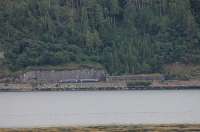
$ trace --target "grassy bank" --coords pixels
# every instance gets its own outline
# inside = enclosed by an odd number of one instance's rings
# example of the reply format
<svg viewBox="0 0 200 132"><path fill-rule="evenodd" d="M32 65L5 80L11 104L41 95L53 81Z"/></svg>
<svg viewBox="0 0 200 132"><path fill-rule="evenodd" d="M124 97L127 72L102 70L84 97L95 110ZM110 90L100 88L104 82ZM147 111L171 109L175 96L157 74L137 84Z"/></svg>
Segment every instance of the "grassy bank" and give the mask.
<svg viewBox="0 0 200 132"><path fill-rule="evenodd" d="M200 130L200 124L176 124L172 125L173 124L169 125L118 125L104 126L100 126L82 127L61 127L43 128L29 128L19 129L15 128L11 129L0 129L0 132L199 132Z"/></svg>
<svg viewBox="0 0 200 132"><path fill-rule="evenodd" d="M185 80L196 79L200 79L200 65L187 64L183 64L176 63L172 64L166 65L163 67L163 73L161 74L165 75L166 79L175 80Z"/></svg>

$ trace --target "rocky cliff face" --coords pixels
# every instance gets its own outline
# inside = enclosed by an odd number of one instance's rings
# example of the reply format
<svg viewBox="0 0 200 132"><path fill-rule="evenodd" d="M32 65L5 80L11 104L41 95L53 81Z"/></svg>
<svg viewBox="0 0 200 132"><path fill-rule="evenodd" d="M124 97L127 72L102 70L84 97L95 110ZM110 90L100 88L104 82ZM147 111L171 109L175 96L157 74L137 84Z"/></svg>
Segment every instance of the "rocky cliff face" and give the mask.
<svg viewBox="0 0 200 132"><path fill-rule="evenodd" d="M21 82L37 82L50 83L54 83L63 81L72 80L95 79L99 81L104 80L105 80L106 76L106 72L104 70L86 69L82 69L80 70L64 70L60 71L50 70L42 71L38 70L32 71L27 72L22 75L20 75L19 80Z"/></svg>

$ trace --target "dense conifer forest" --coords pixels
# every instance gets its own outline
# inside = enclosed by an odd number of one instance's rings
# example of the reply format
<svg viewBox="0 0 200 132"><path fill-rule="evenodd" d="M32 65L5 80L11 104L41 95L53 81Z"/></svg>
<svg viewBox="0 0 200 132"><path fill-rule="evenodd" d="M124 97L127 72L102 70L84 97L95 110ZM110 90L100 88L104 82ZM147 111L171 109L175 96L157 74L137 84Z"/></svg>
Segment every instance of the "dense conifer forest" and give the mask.
<svg viewBox="0 0 200 132"><path fill-rule="evenodd" d="M163 65L179 62L180 63L200 63L200 0L0 0L0 46L1 50L4 54L4 60L3 64L13 70L23 69L29 66L59 65L72 63L79 64L100 64L106 68L108 72L113 74L136 73L146 73L157 72L161 70Z"/></svg>

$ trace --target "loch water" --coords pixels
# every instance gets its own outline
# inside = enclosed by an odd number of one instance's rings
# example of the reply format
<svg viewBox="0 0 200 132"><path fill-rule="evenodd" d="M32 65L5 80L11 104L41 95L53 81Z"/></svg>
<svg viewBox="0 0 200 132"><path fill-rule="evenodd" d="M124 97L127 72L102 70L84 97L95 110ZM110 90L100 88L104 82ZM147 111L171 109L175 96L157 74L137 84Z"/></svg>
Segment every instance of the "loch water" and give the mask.
<svg viewBox="0 0 200 132"><path fill-rule="evenodd" d="M55 126L89 125L129 124L154 124L177 123L200 123L200 90L154 90L150 91L94 91L48 92L0 92L0 128L15 127L32 127Z"/></svg>

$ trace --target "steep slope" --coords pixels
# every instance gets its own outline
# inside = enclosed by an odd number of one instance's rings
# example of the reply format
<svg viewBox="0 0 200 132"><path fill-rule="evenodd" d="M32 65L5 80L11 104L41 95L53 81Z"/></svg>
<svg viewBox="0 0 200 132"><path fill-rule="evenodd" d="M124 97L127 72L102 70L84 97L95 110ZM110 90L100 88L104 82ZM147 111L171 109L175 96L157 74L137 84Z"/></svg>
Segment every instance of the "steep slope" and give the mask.
<svg viewBox="0 0 200 132"><path fill-rule="evenodd" d="M168 64L176 62L189 63L199 63L199 31L197 23L198 21L196 16L200 14L194 6L196 0L42 0L0 0L0 43L5 53L5 64L11 69L16 70L30 66L57 65L69 63L85 64L94 63L99 63L105 67L111 74L134 73L141 73L156 72L160 70L164 64Z"/></svg>

